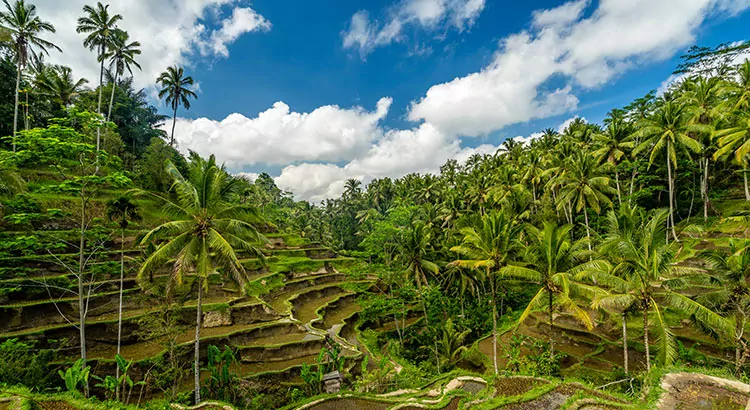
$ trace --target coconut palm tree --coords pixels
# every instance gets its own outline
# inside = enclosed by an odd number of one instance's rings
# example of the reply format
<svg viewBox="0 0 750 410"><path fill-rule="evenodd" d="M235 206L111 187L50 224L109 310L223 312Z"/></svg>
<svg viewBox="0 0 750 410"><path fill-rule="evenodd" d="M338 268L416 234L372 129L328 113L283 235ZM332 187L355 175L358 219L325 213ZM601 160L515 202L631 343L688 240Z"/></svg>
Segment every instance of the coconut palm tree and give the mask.
<svg viewBox="0 0 750 410"><path fill-rule="evenodd" d="M429 230L423 222L417 220L412 227L402 231L398 238L398 253L397 258L404 266L403 273L412 281L417 285L419 296L422 306L425 322L425 326L429 326L428 314L424 295L422 291L424 286L428 286L427 277L427 273L434 275L439 274L439 266L435 263L427 259L427 254L430 249L431 238ZM440 372L440 362L437 349L437 339L435 339L435 357L438 368L438 372Z"/></svg>
<svg viewBox="0 0 750 410"><path fill-rule="evenodd" d="M713 283L719 283L718 289L699 296L706 305L714 307L718 311L726 311L734 317L734 326L731 333L735 349L735 375L740 375L744 361L744 356L743 352L747 350L744 333L750 314L750 239L737 239L731 238L728 249L707 251L701 257L706 261L715 279Z"/></svg>
<svg viewBox="0 0 750 410"><path fill-rule="evenodd" d="M622 204L622 199L618 166L623 159L626 158L628 152L633 148L634 144L629 138L632 133L632 127L620 116L609 115L606 128L601 132L594 135L594 141L597 148L591 153L602 163L606 162L613 167L615 174L615 183L617 192L618 204Z"/></svg>
<svg viewBox="0 0 750 410"><path fill-rule="evenodd" d="M43 72L38 78L39 82L37 86L42 95L57 103L60 107L65 108L72 104L75 99L85 90L85 85L89 82L84 78L74 79L71 68L66 66L55 65L53 66L46 66Z"/></svg>
<svg viewBox="0 0 750 410"><path fill-rule="evenodd" d="M197 99L197 94L188 87L194 85L194 79L190 76L186 76L183 67L172 66L167 68L167 71L160 74L156 81L162 86L158 95L160 99L166 97L166 102L173 110L173 120L172 129L170 137L170 145L174 146L175 141L174 137L174 133L176 122L177 110L181 104L184 108L190 110L190 98Z"/></svg>
<svg viewBox="0 0 750 410"><path fill-rule="evenodd" d="M726 101L733 103L731 107L732 109L737 111L750 109L750 60L746 59L743 63L738 66L734 71L736 77L736 81L731 81L725 84L723 91L724 94L728 94L731 98Z"/></svg>
<svg viewBox="0 0 750 410"><path fill-rule="evenodd" d="M78 19L77 24L76 31L87 35L83 43L88 49L97 52L97 60L100 64L100 77L97 109L97 113L101 115L102 96L102 92L104 76L104 64L105 60L104 55L107 51L118 22L123 19L120 14L110 14L108 9L109 5L104 6L101 2L97 2L96 8L85 4L83 8L84 16ZM97 152L100 148L100 130L98 127L97 132Z"/></svg>
<svg viewBox="0 0 750 410"><path fill-rule="evenodd" d="M119 355L121 350L122 317L123 309L124 270L125 231L130 221L137 221L141 219L137 204L128 197L123 196L112 200L107 203L106 213L109 220L118 223L121 231L120 280L119 302L118 313L118 324L117 349L116 354ZM116 374L114 378L119 379L119 366L116 366ZM119 398L119 391L117 395Z"/></svg>
<svg viewBox="0 0 750 410"><path fill-rule="evenodd" d="M684 91L681 97L688 106L691 112L689 122L711 126L715 119L723 115L718 109L720 101L718 97L725 82L719 77L699 77L688 79L683 82ZM712 132L704 132L693 136L701 143L703 147L699 161L701 171L700 186L701 197L703 204L704 221L708 218L709 200L709 190L710 162L716 150L716 142Z"/></svg>
<svg viewBox="0 0 750 410"><path fill-rule="evenodd" d="M431 238L429 230L424 223L418 221L410 228L403 231L398 240L399 252L398 259L403 263L405 272L416 285L418 289L428 285L427 278L427 274L437 275L439 272L439 266L433 262L426 259L427 254L430 248Z"/></svg>
<svg viewBox="0 0 750 410"><path fill-rule="evenodd" d="M681 264L687 257L687 252L680 252L676 242L668 243L666 222L669 216L667 210L654 210L647 218L637 215L631 218L629 223L613 223L614 217L610 217L610 231L601 248L602 254L611 256L612 264L604 262L589 267L578 274L577 279L586 277L604 289L592 299L592 307L621 312L638 311L642 313L644 330L643 335L647 372L651 367L649 334L654 326L657 333L658 359L662 365L672 364L676 354L673 336L664 317L664 308L668 307L694 317L718 331L727 332L731 327L727 320L698 302L675 291L685 284L688 277L702 275L702 270ZM623 342L627 344L626 323L623 323Z"/></svg>
<svg viewBox="0 0 750 410"><path fill-rule="evenodd" d="M583 211L586 229L588 250L592 251L590 226L588 214L588 207L598 214L600 214L602 206L611 206L611 201L606 194L614 194L615 190L610 185L610 178L606 177L603 168L593 156L583 151L577 151L573 158L569 160L566 171L561 174L554 183L559 186L557 209L562 210L570 204L577 213Z"/></svg>
<svg viewBox="0 0 750 410"><path fill-rule="evenodd" d="M0 13L0 27L8 31L11 37L13 54L15 58L17 71L15 93L15 105L13 125L13 151L16 151L16 139L18 119L19 98L21 74L27 63L29 55L35 51L40 54L48 54L50 49L62 50L57 46L41 37L44 32L55 33L55 28L51 23L41 20L36 13L36 6L32 4L27 5L24 0L17 0L12 4L7 0L2 0L6 10Z"/></svg>
<svg viewBox="0 0 750 410"><path fill-rule="evenodd" d="M170 161L167 165L167 171L172 177L174 182L172 188L175 200L152 194L164 202L164 210L173 219L149 231L141 241L143 245L164 240L157 249L148 257L139 270L138 279L142 280L169 262L175 266L170 272L168 291L176 284L181 284L187 276L194 276L197 289L197 314L196 318L194 372L195 382L195 402L200 403L200 382L199 351L203 292L208 285L209 275L218 273L239 284L239 289L244 290L248 277L237 255L238 251L250 252L264 262L262 251L255 244L264 240L252 223L260 221L256 210L245 205L228 203L228 199L238 181L229 176L223 166L218 166L213 155L207 160L193 154L189 165L190 171L186 178Z"/></svg>
<svg viewBox="0 0 750 410"><path fill-rule="evenodd" d="M689 123L690 112L685 104L662 97L659 105L654 114L643 119L640 123L640 128L636 132L641 139L640 143L634 150L635 156L646 150L650 151L649 166L653 165L663 152L668 172L669 202L669 217L666 222L670 225L673 238L678 240L675 228L675 206L674 202L675 182L673 174L677 166L677 155L678 151L694 152L698 153L702 151L701 143L691 137L691 133L710 132L710 125Z"/></svg>
<svg viewBox="0 0 750 410"><path fill-rule="evenodd" d="M141 67L134 57L141 54L140 48L141 44L137 41L129 42L129 34L124 30L115 30L107 50L104 54L99 57L109 61L110 69L114 73L114 77L111 82L112 88L108 111L106 119L110 120L118 78L123 75L126 71L132 76L132 68L133 66L141 70Z"/></svg>
<svg viewBox="0 0 750 410"><path fill-rule="evenodd" d="M714 159L725 157L730 157L733 153L735 162L742 167L744 186L746 201L750 201L750 189L748 185L748 163L750 160L750 114L746 113L741 113L736 118L733 124L726 128L719 129L714 132L714 138L716 138L719 148L714 154Z"/></svg>
<svg viewBox="0 0 750 410"><path fill-rule="evenodd" d="M456 260L453 264L459 267L482 271L486 274L486 278L490 284L491 294L489 301L492 307L493 321L493 362L495 374L498 374L497 353L497 306L496 299L497 277L501 269L515 256L519 249L519 244L517 240L521 232L522 226L509 218L503 212L493 212L482 217L474 227L467 227L460 230L460 234L463 238L461 244L450 249L467 259Z"/></svg>
<svg viewBox="0 0 750 410"><path fill-rule="evenodd" d="M550 222L545 222L542 229L531 226L526 227L530 243L523 251L521 262L500 268L500 274L506 277L536 284L541 287L531 300L518 320L518 325L524 322L533 311L546 306L550 329L549 351L550 357L554 357L553 315L555 303L572 314L589 330L595 326L592 319L586 310L578 306L574 299L580 296L593 297L597 290L590 286L578 283L573 280L574 273L588 265L594 265L600 261L591 261L584 265L580 264L577 255L579 244L573 243L570 236L571 226L567 225L559 226Z"/></svg>

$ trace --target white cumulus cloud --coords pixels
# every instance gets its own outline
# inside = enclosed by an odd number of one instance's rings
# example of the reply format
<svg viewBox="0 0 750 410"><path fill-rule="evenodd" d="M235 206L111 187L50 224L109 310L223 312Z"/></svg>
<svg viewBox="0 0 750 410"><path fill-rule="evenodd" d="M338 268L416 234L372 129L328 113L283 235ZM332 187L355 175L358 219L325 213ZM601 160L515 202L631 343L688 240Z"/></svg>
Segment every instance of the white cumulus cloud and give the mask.
<svg viewBox="0 0 750 410"><path fill-rule="evenodd" d="M253 119L240 114L231 114L221 121L199 118L194 120L178 118L175 128L175 135L179 148L185 150L189 149L204 155L215 154L218 160L232 167L259 164L283 165L298 161L336 161L347 160L368 150L372 142L380 137L382 132L377 125L386 115L392 102L391 98L382 98L374 111L370 112L360 107L345 109L335 106L322 106L309 113L292 112L287 104L280 102L275 103L272 108L260 113ZM170 120L161 127L169 133L172 124Z"/></svg>
<svg viewBox="0 0 750 410"><path fill-rule="evenodd" d="M228 56L228 46L243 34L254 31L264 31L270 29L270 22L251 8L238 6L241 0L108 0L110 14L122 14L123 20L117 25L130 33L131 40L141 42L142 54L137 58L144 71L134 70L134 82L137 87L152 86L159 73L172 64L187 65L201 57L216 58ZM87 78L93 84L97 83L99 66L95 53L84 48L82 44L84 36L76 32L77 19L83 15L82 6L96 4L89 0L34 0L41 18L54 24L57 32L46 37L63 49L63 53L52 52L50 60L56 63L70 66L76 75Z"/></svg>
<svg viewBox="0 0 750 410"><path fill-rule="evenodd" d="M493 61L480 71L430 88L422 99L413 103L409 113L410 120L429 122L445 133L468 136L484 135L505 126L564 113L575 109L579 103L575 92L600 86L612 80L626 70L641 64L670 57L678 50L692 43L701 24L709 16L729 10L739 12L740 5L723 0L600 0L597 7L585 17L587 1L569 2L553 9L534 12L531 28L503 39Z"/></svg>
<svg viewBox="0 0 750 410"><path fill-rule="evenodd" d="M351 18L348 29L343 33L343 48L358 50L363 58L378 47L400 41L404 38L402 33L405 28L410 26L417 27L427 32L446 30L453 28L462 31L472 26L485 7L485 0L402 0L389 11L387 19L383 22L371 19L368 11L362 10L355 13Z"/></svg>

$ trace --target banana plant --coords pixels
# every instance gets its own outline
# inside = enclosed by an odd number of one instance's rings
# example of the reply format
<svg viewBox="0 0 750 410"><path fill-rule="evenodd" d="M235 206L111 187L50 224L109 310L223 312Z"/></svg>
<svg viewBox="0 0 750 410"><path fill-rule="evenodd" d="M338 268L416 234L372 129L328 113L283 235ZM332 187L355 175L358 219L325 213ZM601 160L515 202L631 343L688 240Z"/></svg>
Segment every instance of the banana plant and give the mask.
<svg viewBox="0 0 750 410"><path fill-rule="evenodd" d="M67 390L72 393L79 394L78 388L87 385L90 374L90 366L83 366L83 359L78 359L74 364L63 372L62 370L58 370L58 374L64 382Z"/></svg>

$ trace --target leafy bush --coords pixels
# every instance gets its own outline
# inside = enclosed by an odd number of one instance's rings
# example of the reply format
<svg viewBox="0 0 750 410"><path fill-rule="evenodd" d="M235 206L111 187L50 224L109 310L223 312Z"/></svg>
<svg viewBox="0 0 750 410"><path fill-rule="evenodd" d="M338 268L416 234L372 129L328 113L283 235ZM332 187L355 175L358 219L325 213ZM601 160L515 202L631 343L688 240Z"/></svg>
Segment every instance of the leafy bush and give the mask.
<svg viewBox="0 0 750 410"><path fill-rule="evenodd" d="M8 385L24 385L32 389L43 390L53 386L54 374L49 363L55 359L55 351L46 349L37 350L33 343L22 342L17 339L9 339L0 344L0 383Z"/></svg>

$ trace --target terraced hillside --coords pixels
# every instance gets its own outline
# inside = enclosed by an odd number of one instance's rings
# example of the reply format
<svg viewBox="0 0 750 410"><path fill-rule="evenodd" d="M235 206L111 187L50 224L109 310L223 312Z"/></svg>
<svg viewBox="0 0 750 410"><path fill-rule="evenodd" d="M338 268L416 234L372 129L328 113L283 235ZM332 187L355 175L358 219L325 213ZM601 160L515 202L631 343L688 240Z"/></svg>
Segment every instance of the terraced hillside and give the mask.
<svg viewBox="0 0 750 410"><path fill-rule="evenodd" d="M241 259L251 279L244 293L233 284L223 282L219 275L211 275L209 290L203 299L203 328L201 332L201 354L205 356L209 345L230 346L237 351L237 374L242 377L270 375L291 383L298 381L299 368L303 363L314 364L327 336L340 343L344 356L355 359L361 356L356 346L340 334L346 322L359 311L356 296L370 287L374 279L367 277L355 281L344 272L356 270L357 260L338 256L330 250L296 236L270 233L264 249L266 265L253 258ZM62 249L61 253L39 252L22 256L0 258L0 313L5 320L0 321L0 341L12 338L35 342L37 347L59 349L58 361L62 367L80 358L78 319L79 305L74 272L66 271L65 262L73 262L77 256ZM197 290L191 279L177 287L171 297L174 308L167 309L165 286L169 267L140 285L135 278L142 251L134 244L139 231L128 231L124 245L125 267L123 310L122 355L135 363L132 373L134 380L143 380L150 369L167 357L176 357L188 364L194 339ZM114 356L116 352L119 287L120 252L106 250L95 254L90 265L95 280L85 286L91 290L86 309L87 355L95 374L104 375L114 372ZM102 242L107 249L117 249L121 245L117 239L107 239ZM5 237L28 236L27 232L5 232ZM74 235L70 231L44 232L44 235Z"/></svg>
<svg viewBox="0 0 750 410"><path fill-rule="evenodd" d="M519 326L509 323L498 338L498 364L501 369L506 369L508 358L505 352L515 336L525 338L521 350L523 356L531 353L531 347L535 342L548 343L551 331L557 349L566 355L561 364L563 376L584 377L594 382L600 382L612 377L613 372L623 368L622 317L608 315L600 311L589 311L596 323L594 330L588 330L570 314L556 312L554 316L554 326L550 327L548 316L542 312L535 313ZM706 366L717 365L732 365L736 351L724 341L711 338L708 334L700 331L690 321L667 309L665 316L672 332L679 344L679 355L690 355L690 360ZM707 268L705 261L696 257L702 250L728 249L729 239L744 239L750 236L750 229L743 218L725 217L711 219L705 228L682 224L685 231L681 252L686 252L689 258L683 263L692 267ZM645 370L645 360L643 340L643 322L639 316L629 316L627 320L629 365L631 370ZM483 355L484 366L490 369L493 351L491 335L476 342L476 346ZM721 208L730 209L734 206L746 207L742 200L727 200L720 204ZM657 342L651 337L652 353Z"/></svg>

